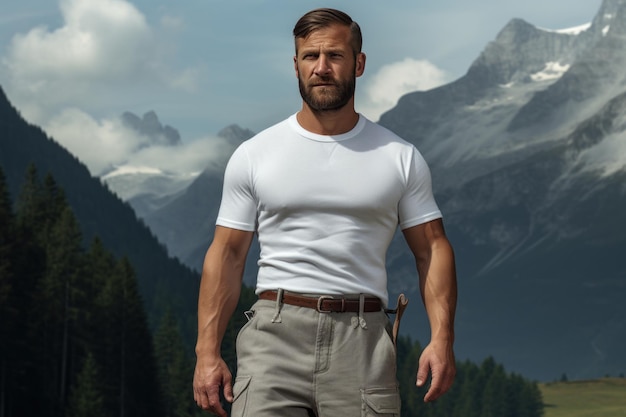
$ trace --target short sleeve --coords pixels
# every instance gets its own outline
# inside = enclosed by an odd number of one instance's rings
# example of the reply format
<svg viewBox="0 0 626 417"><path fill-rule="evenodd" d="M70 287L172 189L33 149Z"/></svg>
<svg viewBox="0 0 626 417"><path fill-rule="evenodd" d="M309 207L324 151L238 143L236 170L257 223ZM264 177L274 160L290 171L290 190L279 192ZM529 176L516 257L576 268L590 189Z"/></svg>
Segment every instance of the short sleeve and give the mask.
<svg viewBox="0 0 626 417"><path fill-rule="evenodd" d="M426 162L417 149L413 147L411 162L408 167L406 187L398 206L399 224L400 228L404 229L431 221L443 217L435 200L432 190L432 182L430 170Z"/></svg>
<svg viewBox="0 0 626 417"><path fill-rule="evenodd" d="M252 177L250 160L244 146L241 146L235 150L228 163L225 171L222 198L216 224L220 226L247 231L255 231L257 219L257 203L253 191Z"/></svg>

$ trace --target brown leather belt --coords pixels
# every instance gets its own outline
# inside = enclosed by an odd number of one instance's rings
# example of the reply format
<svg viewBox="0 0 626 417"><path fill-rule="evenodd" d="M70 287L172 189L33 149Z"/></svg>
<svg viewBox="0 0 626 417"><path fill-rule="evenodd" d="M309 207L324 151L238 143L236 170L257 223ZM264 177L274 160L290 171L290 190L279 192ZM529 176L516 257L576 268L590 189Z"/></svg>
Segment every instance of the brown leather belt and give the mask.
<svg viewBox="0 0 626 417"><path fill-rule="evenodd" d="M324 295L317 297L312 297L296 295L292 293L283 293L282 302L286 304L314 309L321 313L342 312L359 312L359 299L351 299L335 296ZM380 299L373 297L368 297L364 299L364 312L374 312L382 310L383 307ZM265 291L259 294L259 299L277 301L278 291Z"/></svg>

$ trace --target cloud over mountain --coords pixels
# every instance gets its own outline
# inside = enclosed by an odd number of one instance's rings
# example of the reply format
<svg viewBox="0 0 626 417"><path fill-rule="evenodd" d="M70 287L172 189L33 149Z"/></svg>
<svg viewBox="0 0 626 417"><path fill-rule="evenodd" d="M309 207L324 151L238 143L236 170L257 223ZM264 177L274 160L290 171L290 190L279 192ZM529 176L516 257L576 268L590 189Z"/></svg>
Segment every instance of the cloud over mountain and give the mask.
<svg viewBox="0 0 626 417"><path fill-rule="evenodd" d="M410 92L431 89L442 85L448 81L448 75L429 61L406 58L404 60L392 63L381 67L379 71L369 78L365 84L363 92L364 96L357 95L357 102L358 110L374 121L378 120L381 114L395 106L400 97Z"/></svg>
<svg viewBox="0 0 626 417"><path fill-rule="evenodd" d="M232 145L224 138L207 136L193 141L171 143L162 141L131 127L120 118L115 117L111 118L96 119L83 111L75 108L65 110L51 120L45 130L58 142L71 152L88 167L92 175L100 176L124 166L126 171L133 168L138 170L147 167L158 167L161 171L186 175L199 172L221 162L232 150Z"/></svg>

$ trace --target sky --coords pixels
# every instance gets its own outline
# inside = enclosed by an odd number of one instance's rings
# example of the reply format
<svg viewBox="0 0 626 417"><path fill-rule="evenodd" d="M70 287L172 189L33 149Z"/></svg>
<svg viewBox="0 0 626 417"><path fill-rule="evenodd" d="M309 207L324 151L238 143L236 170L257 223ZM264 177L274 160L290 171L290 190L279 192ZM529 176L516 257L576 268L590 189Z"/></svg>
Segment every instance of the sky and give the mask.
<svg viewBox="0 0 626 417"><path fill-rule="evenodd" d="M199 170L224 150L215 134L232 123L258 132L298 111L301 101L293 68L294 45L290 30L301 15L316 7L334 7L346 12L361 25L367 59L365 73L357 82L356 109L375 122L383 112L393 107L401 95L413 91L430 89L462 77L484 48L512 18L521 18L543 29L564 29L590 22L602 4L602 0L480 0L362 0L358 1L228 0L3 0L0 6L0 84L11 101L28 121L38 125L85 163L94 175L101 175L119 165L154 166L174 172ZM164 147L145 148L146 139L125 127L118 118L125 110L140 115L154 109L163 124L171 125L180 132L183 143L176 152Z"/></svg>

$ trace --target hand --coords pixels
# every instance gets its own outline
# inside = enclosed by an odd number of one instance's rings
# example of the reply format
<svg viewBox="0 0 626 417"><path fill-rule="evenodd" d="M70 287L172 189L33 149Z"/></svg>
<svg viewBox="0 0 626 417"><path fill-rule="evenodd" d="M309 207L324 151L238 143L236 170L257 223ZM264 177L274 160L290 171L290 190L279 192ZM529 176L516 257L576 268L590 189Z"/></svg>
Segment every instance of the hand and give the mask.
<svg viewBox="0 0 626 417"><path fill-rule="evenodd" d="M233 402L232 379L232 375L226 364L221 357L216 359L205 359L199 356L195 368L193 384L194 398L198 406L215 414L220 417L228 417L220 402L220 388L223 388L224 398L229 402Z"/></svg>
<svg viewBox="0 0 626 417"><path fill-rule="evenodd" d="M431 342L423 351L420 357L417 378L417 386L420 387L424 385L430 372L432 378L430 386L424 398L424 402L430 402L435 400L445 393L452 385L456 372L456 368L454 355L451 343L437 342Z"/></svg>

